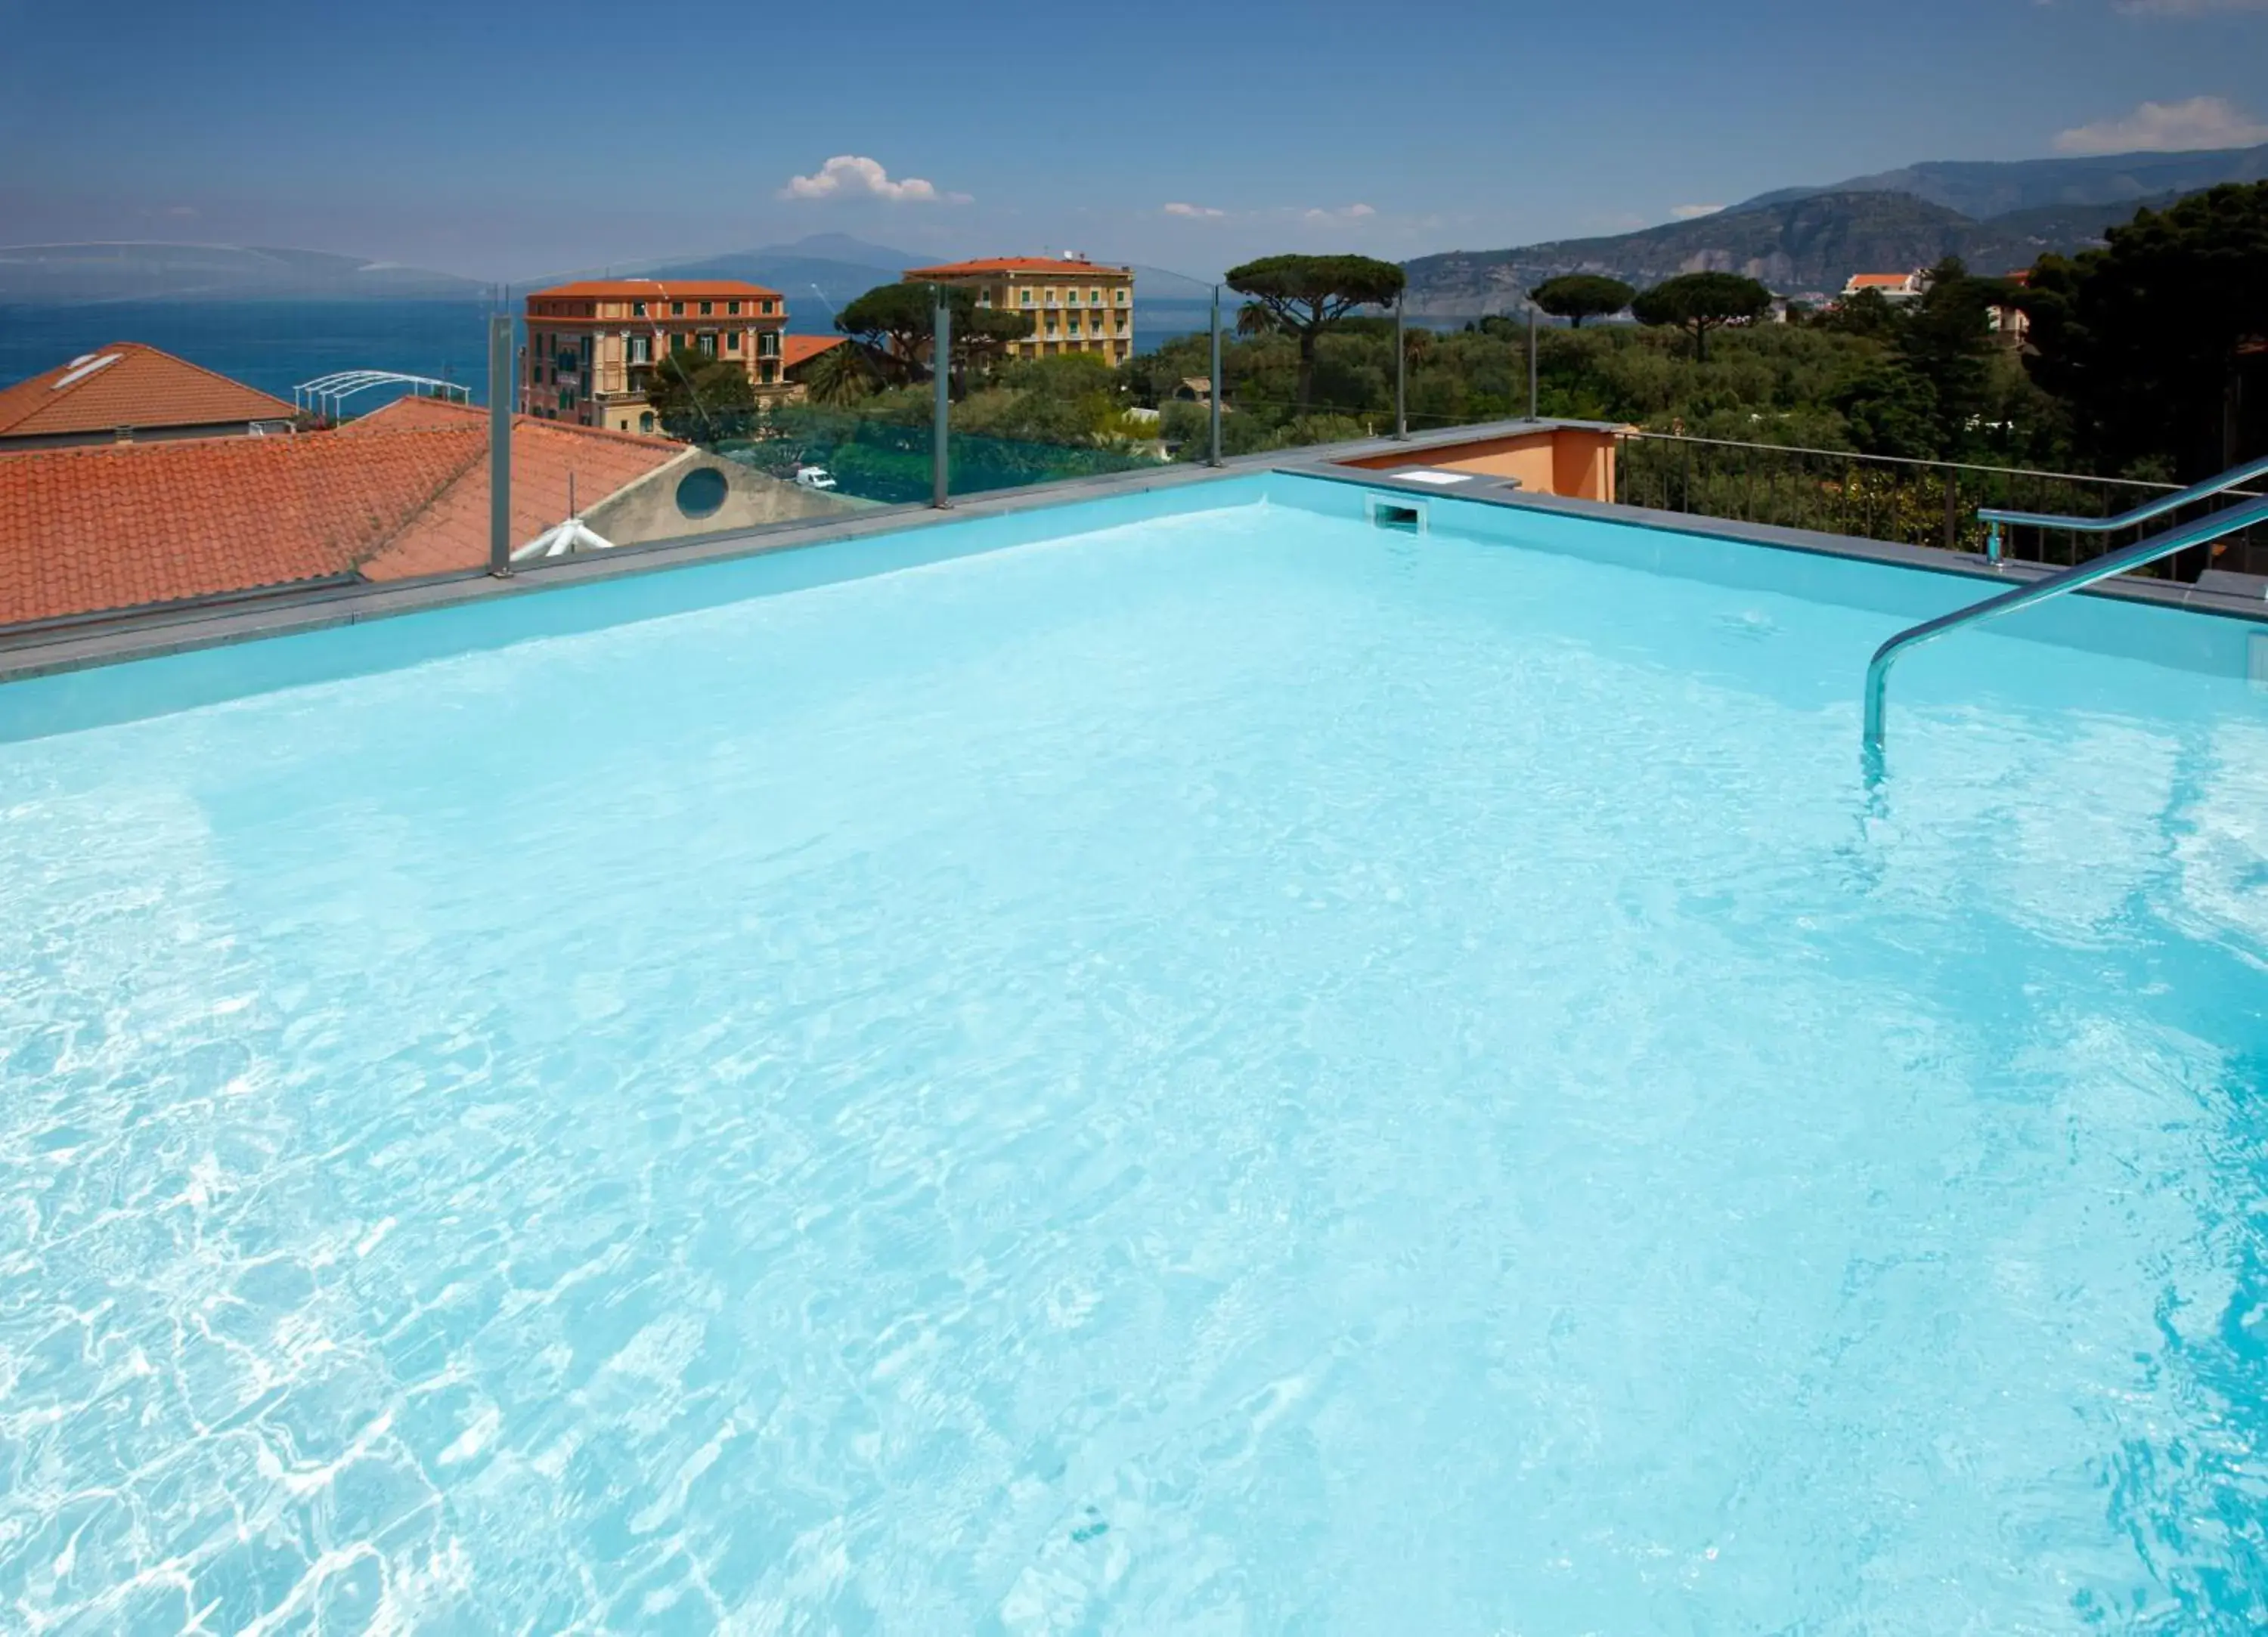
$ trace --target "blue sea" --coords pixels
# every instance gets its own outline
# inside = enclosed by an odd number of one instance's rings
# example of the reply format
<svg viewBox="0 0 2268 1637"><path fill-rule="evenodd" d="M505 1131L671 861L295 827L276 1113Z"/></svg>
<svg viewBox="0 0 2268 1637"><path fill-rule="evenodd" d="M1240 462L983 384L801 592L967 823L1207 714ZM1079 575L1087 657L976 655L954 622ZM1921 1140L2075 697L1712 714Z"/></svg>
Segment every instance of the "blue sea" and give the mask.
<svg viewBox="0 0 2268 1637"><path fill-rule="evenodd" d="M363 368L394 371L470 385L476 400L486 399L486 301L167 300L54 305L0 305L0 386L18 381L111 342L130 340L152 345L284 399L295 385L328 371ZM1160 303L1153 315L1138 312L1135 336L1138 350L1149 351L1172 337L1204 328L1204 308L1195 303ZM826 328L821 314L791 321L792 331L818 333ZM384 400L375 393L356 407L374 407Z"/></svg>

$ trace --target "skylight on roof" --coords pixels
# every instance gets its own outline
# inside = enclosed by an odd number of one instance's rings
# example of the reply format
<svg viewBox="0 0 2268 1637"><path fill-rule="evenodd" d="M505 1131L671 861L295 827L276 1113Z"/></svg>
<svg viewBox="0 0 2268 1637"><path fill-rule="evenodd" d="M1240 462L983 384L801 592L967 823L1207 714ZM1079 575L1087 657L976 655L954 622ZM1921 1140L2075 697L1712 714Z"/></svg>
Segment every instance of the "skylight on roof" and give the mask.
<svg viewBox="0 0 2268 1637"><path fill-rule="evenodd" d="M83 356L74 360L68 372L55 382L52 390L63 390L70 386L118 361L121 355L113 353L96 356Z"/></svg>

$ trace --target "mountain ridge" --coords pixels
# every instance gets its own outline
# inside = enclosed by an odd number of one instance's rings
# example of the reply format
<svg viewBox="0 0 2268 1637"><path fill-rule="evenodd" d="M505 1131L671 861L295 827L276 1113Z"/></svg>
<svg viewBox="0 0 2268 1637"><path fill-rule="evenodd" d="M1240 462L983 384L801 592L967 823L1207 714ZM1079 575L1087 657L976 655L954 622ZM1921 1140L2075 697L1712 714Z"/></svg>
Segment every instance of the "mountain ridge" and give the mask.
<svg viewBox="0 0 2268 1637"><path fill-rule="evenodd" d="M2051 204L2022 209L1981 221L1906 193L1859 191L1811 195L1611 237L1548 242L1498 251L1447 253L1406 261L1411 312L1427 318L1468 318L1525 311L1525 291L1546 279L1571 273L1599 273L1641 287L1695 271L1726 271L1754 277L1783 296L1828 296L1839 291L1852 275L1862 272L1903 272L1957 255L1977 272L1996 275L2029 268L2043 253L2072 253L2102 245L2107 229L2129 220L2141 208L2162 208L2185 195L2172 193L2115 203Z"/></svg>
<svg viewBox="0 0 2268 1637"><path fill-rule="evenodd" d="M1828 194L1904 193L1982 222L2030 209L2126 203L2138 206L2151 198L2196 192L2220 183L2268 180L2268 143L2249 148L2117 154L2007 161L1929 161L1818 187L1779 188L1731 207L1728 215Z"/></svg>

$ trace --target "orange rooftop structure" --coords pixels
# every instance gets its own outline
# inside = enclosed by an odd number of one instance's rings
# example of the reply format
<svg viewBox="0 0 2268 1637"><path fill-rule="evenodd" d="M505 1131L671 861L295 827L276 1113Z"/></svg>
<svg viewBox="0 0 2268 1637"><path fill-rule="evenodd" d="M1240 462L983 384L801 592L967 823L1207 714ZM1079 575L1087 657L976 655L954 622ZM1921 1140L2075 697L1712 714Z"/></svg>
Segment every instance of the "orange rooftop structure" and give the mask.
<svg viewBox="0 0 2268 1637"><path fill-rule="evenodd" d="M788 305L779 291L743 281L630 278L579 281L532 292L526 300L526 343L520 369L520 410L537 418L625 432L652 433L657 424L644 391L653 366L677 349L743 367L760 400L787 396L781 352Z"/></svg>
<svg viewBox="0 0 2268 1637"><path fill-rule="evenodd" d="M89 444L291 432L298 412L289 403L145 344L116 341L0 391L0 451Z"/></svg>

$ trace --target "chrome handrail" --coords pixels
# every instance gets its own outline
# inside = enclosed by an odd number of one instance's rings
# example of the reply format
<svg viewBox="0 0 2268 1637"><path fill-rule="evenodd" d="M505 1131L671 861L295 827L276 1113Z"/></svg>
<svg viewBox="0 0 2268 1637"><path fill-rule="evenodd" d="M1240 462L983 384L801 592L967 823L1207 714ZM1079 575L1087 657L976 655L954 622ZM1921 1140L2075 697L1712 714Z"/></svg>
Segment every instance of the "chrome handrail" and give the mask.
<svg viewBox="0 0 2268 1637"><path fill-rule="evenodd" d="M2115 518L2088 518L2073 516L2032 514L1996 508L1979 508L1977 518L1990 525L1987 554L1995 564L2001 561L2001 529L2004 523L2054 528L2068 532L2103 534L2141 525L2190 503L2212 497L2257 478L2268 475L2268 458L2263 458L2182 490L2156 498Z"/></svg>
<svg viewBox="0 0 2268 1637"><path fill-rule="evenodd" d="M1868 665L1865 701L1865 748L1870 760L1878 762L1882 752L1885 693L1890 666L1904 651L1961 628L1992 619L2067 591L2074 591L2268 520L2268 496L2208 516L1896 634L1877 650Z"/></svg>

